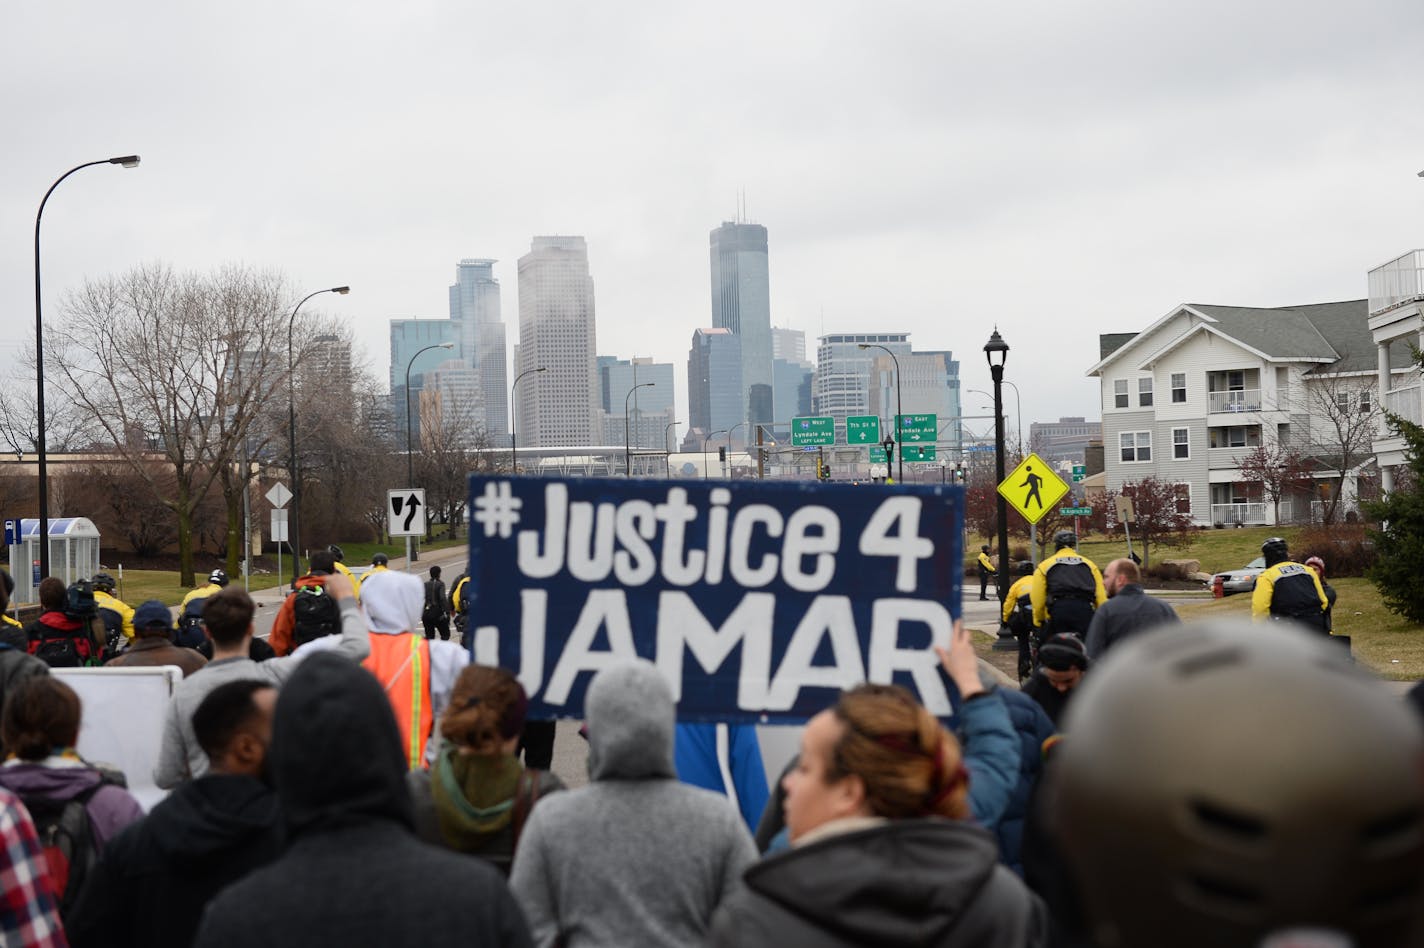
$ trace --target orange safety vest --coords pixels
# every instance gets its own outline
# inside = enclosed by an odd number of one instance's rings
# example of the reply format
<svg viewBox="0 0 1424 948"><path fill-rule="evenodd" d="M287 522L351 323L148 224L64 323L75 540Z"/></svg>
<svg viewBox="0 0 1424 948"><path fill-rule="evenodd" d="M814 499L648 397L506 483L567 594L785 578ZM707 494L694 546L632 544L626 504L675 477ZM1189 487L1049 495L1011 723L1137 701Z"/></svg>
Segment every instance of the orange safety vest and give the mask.
<svg viewBox="0 0 1424 948"><path fill-rule="evenodd" d="M393 707L409 769L414 770L424 767L426 746L433 724L430 691L430 658L429 643L423 636L411 633L391 634L372 633L369 637L371 652L362 664L373 674L384 688Z"/></svg>

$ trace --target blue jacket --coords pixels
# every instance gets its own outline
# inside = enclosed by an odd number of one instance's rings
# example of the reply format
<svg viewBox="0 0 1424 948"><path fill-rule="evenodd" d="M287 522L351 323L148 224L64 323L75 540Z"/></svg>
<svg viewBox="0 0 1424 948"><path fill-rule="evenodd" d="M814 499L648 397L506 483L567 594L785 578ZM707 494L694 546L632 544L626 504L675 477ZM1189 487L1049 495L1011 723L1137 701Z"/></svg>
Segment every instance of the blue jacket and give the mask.
<svg viewBox="0 0 1424 948"><path fill-rule="evenodd" d="M1055 726L1035 700L1020 692L1009 689L1000 689L1018 740L1020 758L1016 783L1008 799L1007 806L997 825L991 828L998 840L1000 853L999 861L1019 875L1023 875L1021 853L1025 825L1035 785L1042 768L1042 744L1057 731Z"/></svg>
<svg viewBox="0 0 1424 948"><path fill-rule="evenodd" d="M950 694L955 713L955 729L964 749L964 765L969 775L969 803L974 820L993 833L1007 809L1020 781L1020 741L1014 730L1005 689L999 688L990 696L962 703L951 683Z"/></svg>
<svg viewBox="0 0 1424 948"><path fill-rule="evenodd" d="M675 730L674 761L678 779L685 783L723 794L734 800L750 830L755 831L769 797L768 782L754 725L689 723L678 722ZM726 728L727 737L725 746L719 749L718 728ZM733 784L728 788L725 776L729 776Z"/></svg>

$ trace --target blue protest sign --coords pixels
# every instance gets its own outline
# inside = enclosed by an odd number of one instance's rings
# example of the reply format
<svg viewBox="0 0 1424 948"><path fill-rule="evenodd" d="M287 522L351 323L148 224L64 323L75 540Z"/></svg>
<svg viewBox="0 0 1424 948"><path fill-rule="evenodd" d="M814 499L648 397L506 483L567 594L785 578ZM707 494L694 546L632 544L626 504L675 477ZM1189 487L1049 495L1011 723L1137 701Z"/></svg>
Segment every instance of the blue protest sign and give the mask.
<svg viewBox="0 0 1424 948"><path fill-rule="evenodd" d="M717 482L474 476L470 478L471 621L466 637L476 661L512 669L529 692L533 717L579 717L591 675L624 657L640 656L654 662L673 686L681 720L798 722L829 706L840 689L867 681L904 683L937 716L951 714L945 683L931 645L947 646L961 606L963 487L938 485L887 491L866 486L757 481Z"/></svg>

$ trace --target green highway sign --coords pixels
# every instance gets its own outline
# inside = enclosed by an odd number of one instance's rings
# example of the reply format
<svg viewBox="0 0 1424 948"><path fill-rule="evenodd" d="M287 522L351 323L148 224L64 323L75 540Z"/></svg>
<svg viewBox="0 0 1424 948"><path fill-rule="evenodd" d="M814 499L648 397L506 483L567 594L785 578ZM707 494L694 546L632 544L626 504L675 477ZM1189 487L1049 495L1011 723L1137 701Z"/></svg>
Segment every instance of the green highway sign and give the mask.
<svg viewBox="0 0 1424 948"><path fill-rule="evenodd" d="M934 461L936 457L936 446L932 444L907 444L900 445L902 459L906 462L921 462Z"/></svg>
<svg viewBox="0 0 1424 948"><path fill-rule="evenodd" d="M887 464L888 461L886 449L878 444L872 444L869 448L869 462L872 464Z"/></svg>
<svg viewBox="0 0 1424 948"><path fill-rule="evenodd" d="M937 414L918 414L896 415L899 428L899 440L906 442L927 442L934 443L937 439Z"/></svg>
<svg viewBox="0 0 1424 948"><path fill-rule="evenodd" d="M821 417L797 417L792 419L791 432L791 446L822 446L835 444L835 431L834 418L827 416Z"/></svg>
<svg viewBox="0 0 1424 948"><path fill-rule="evenodd" d="M1072 480L1075 482L1082 482L1085 478L1086 465L1078 465L1076 464L1072 466Z"/></svg>
<svg viewBox="0 0 1424 948"><path fill-rule="evenodd" d="M1060 515L1065 516L1091 516L1093 512L1091 507L1062 507L1060 510Z"/></svg>
<svg viewBox="0 0 1424 948"><path fill-rule="evenodd" d="M878 416L850 416L846 418L847 444L851 445L866 444L878 444L880 440L880 421Z"/></svg>

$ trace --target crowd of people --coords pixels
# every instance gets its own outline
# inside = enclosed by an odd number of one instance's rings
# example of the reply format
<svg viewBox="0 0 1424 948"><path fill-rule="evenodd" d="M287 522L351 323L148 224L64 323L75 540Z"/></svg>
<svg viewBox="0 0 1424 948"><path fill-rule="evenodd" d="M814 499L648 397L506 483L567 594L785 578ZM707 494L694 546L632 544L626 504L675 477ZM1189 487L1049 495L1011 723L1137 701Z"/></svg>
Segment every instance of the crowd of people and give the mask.
<svg viewBox="0 0 1424 948"><path fill-rule="evenodd" d="M677 721L672 688L646 660L613 663L592 678L584 704L589 784L570 790L550 771L523 686L508 670L478 665L441 631L433 601L449 603L448 589L390 569L368 574L358 589L329 556L313 557L313 574L290 595L290 638L266 661L252 658L254 603L243 590L221 584L205 593L199 613L212 658L189 663L169 705L155 780L171 792L145 815L120 775L75 753L83 709L77 694L25 648L13 625L0 630L0 831L5 843L0 939L5 945L228 946L345 945L636 945L1231 946L1424 945L1424 737L1420 713L1352 664L1301 604L1330 608L1319 576L1274 537L1261 621L1182 624L1170 607L1144 592L1137 563L1122 558L1101 571L1063 534L1054 553L1016 581L1001 615L1028 643L1023 689L994 684L961 621L938 653L954 714L940 721L899 685L865 684L844 691L804 726L798 752L760 805L681 780L681 757L706 735ZM142 604L118 624L130 664L161 664L177 633L171 614ZM44 626L62 631L68 604L41 587Z"/></svg>

